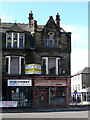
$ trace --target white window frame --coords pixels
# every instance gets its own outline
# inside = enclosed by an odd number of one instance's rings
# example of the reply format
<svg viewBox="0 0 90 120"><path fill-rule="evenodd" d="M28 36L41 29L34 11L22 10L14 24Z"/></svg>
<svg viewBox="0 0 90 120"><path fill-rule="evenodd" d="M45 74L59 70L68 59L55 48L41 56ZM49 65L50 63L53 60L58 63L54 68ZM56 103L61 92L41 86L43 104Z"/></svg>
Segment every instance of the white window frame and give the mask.
<svg viewBox="0 0 90 120"><path fill-rule="evenodd" d="M19 42L20 38L20 33L17 33L17 48L20 48ZM14 33L11 33L11 47L13 48L14 47L13 44L14 38L13 40ZM21 33L23 34L23 48L25 45L25 33ZM7 43L8 39L8 33L6 33L6 47L8 47L7 44L8 46L8 41Z"/></svg>
<svg viewBox="0 0 90 120"><path fill-rule="evenodd" d="M48 69L49 63L48 65L49 58L56 58L56 75L60 74L59 73L59 69L57 68L59 68L58 64L58 60L60 60L60 58L58 57L43 57L41 58L46 60L46 74L49 74Z"/></svg>
<svg viewBox="0 0 90 120"><path fill-rule="evenodd" d="M5 59L8 58L9 59L8 62L8 74L10 74L10 64L11 66L10 62L12 57L18 57L19 59L19 74L21 74L21 58L23 58L24 59L24 63L25 65L25 57L19 56L6 56Z"/></svg>

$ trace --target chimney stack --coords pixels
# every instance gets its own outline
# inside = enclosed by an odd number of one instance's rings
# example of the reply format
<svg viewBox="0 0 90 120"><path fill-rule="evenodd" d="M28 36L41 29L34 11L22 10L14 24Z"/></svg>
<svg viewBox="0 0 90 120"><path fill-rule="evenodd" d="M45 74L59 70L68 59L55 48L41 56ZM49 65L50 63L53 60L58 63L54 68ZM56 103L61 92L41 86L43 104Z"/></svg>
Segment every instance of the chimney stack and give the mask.
<svg viewBox="0 0 90 120"><path fill-rule="evenodd" d="M58 13L57 12L56 19L56 23L60 28L60 17Z"/></svg>
<svg viewBox="0 0 90 120"><path fill-rule="evenodd" d="M35 19L33 22L33 31L36 32L37 30L37 21Z"/></svg>
<svg viewBox="0 0 90 120"><path fill-rule="evenodd" d="M31 26L31 22L32 23L31 21L33 20L33 15L32 11L30 11L28 19L29 21L29 26Z"/></svg>

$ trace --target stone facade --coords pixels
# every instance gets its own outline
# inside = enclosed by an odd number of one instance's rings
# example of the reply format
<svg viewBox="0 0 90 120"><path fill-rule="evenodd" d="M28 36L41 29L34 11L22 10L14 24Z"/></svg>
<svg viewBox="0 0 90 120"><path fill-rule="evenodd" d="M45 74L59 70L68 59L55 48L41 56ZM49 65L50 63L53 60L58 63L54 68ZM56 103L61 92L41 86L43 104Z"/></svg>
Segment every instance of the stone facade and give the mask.
<svg viewBox="0 0 90 120"><path fill-rule="evenodd" d="M60 18L59 14L56 15L56 19L55 22L52 16L50 16L48 21L47 21L46 25L37 25L37 21L35 20L34 20L32 11L30 11L28 19L29 19L29 23L27 24L13 23L1 23L2 35L2 70L3 80L2 84L3 90L2 100L16 100L15 95L22 95L23 100L21 98L17 98L17 101L20 100L19 103L23 102L23 106L27 104L27 98L30 103L30 100L28 92L24 92L30 89L31 91L31 98L32 102L34 100L33 96L35 97L35 92L37 88L38 90L39 96L36 96L39 98L41 93L43 92L43 94L47 95L46 97L48 100L50 106L50 92L53 93L51 90L53 90L53 87L48 86L44 87L45 91L42 91L42 86L37 86L39 87L34 86L34 77L41 76L43 81L43 76L48 76L44 78L50 81L54 79L56 79L58 83L59 80L63 81L63 79L66 83L65 85L61 84L58 86L54 86L55 91L56 89L58 93L59 94L63 94L58 92L59 89L63 89L62 92L63 92L64 89L64 97L63 102L64 100L64 105L66 105L66 100L68 105L69 103L69 93L68 78L70 82L71 68L71 61L70 57L71 53L71 32L66 32L60 25ZM12 80L14 79L19 80L32 79L32 87L21 87L23 86L15 87L15 86L10 88L8 85L8 79ZM42 69L41 68L41 73L40 75L34 74L25 75L25 64L40 64ZM7 90L7 92L5 92L5 91L5 86ZM40 78L37 77L36 81ZM61 101L57 101L60 103L61 105ZM32 89L33 91L34 93L32 93ZM66 93L66 98L65 96ZM25 101L26 98L26 103Z"/></svg>

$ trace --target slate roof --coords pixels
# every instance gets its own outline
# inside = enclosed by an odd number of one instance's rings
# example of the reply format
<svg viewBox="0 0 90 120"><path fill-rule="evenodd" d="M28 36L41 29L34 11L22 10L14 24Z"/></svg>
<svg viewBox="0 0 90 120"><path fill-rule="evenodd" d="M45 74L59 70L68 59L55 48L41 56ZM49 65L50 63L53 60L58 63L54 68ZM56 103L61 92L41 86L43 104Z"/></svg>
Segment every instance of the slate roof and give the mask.
<svg viewBox="0 0 90 120"><path fill-rule="evenodd" d="M19 27L17 23L15 23L9 28L10 29L6 31L11 32L24 32L24 31L20 26Z"/></svg>
<svg viewBox="0 0 90 120"><path fill-rule="evenodd" d="M73 75L71 76L75 76L81 74L86 74L90 73L90 67L85 67L85 68Z"/></svg>
<svg viewBox="0 0 90 120"><path fill-rule="evenodd" d="M21 32L25 31L32 32L33 30L33 28L29 28L28 24L22 23L16 23L18 24L14 23L1 23L1 27L0 27L2 30L2 32L10 31L14 31L18 32L16 31ZM43 29L45 25L37 25L37 30L38 32L43 30ZM66 31L62 28L60 26L60 30L59 28L60 32L66 33Z"/></svg>

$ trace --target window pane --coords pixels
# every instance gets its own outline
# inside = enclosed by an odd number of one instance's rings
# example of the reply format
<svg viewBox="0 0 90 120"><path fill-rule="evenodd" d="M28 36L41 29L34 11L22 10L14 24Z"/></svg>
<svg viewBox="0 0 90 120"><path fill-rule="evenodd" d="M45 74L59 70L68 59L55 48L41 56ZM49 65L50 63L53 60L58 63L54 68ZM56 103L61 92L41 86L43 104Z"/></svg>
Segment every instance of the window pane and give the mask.
<svg viewBox="0 0 90 120"><path fill-rule="evenodd" d="M53 39L53 34L50 34L49 37L51 39Z"/></svg>
<svg viewBox="0 0 90 120"><path fill-rule="evenodd" d="M23 41L24 35L25 34L21 33L19 35L19 47L23 47Z"/></svg>
<svg viewBox="0 0 90 120"><path fill-rule="evenodd" d="M17 47L17 33L14 33L14 37L13 41L14 43L13 42L13 47Z"/></svg>
<svg viewBox="0 0 90 120"><path fill-rule="evenodd" d="M53 47L53 41L51 39L49 42L49 47Z"/></svg>
<svg viewBox="0 0 90 120"><path fill-rule="evenodd" d="M55 39L54 42L55 47L57 47L57 39Z"/></svg>
<svg viewBox="0 0 90 120"><path fill-rule="evenodd" d="M24 74L24 58L21 58L21 74Z"/></svg>
<svg viewBox="0 0 90 120"><path fill-rule="evenodd" d="M47 46L47 39L44 40L45 44L44 42L46 48Z"/></svg>
<svg viewBox="0 0 90 120"><path fill-rule="evenodd" d="M50 74L56 74L56 58L49 58L48 61L49 59L48 64L49 71L47 72Z"/></svg>
<svg viewBox="0 0 90 120"><path fill-rule="evenodd" d="M11 47L11 33L8 33L7 42L7 46L10 47Z"/></svg>
<svg viewBox="0 0 90 120"><path fill-rule="evenodd" d="M6 58L6 73L8 73L8 66L9 62L8 64L8 58Z"/></svg>
<svg viewBox="0 0 90 120"><path fill-rule="evenodd" d="M11 57L10 66L10 74L19 74L19 57Z"/></svg>
<svg viewBox="0 0 90 120"><path fill-rule="evenodd" d="M46 74L46 59L42 59L42 74Z"/></svg>

